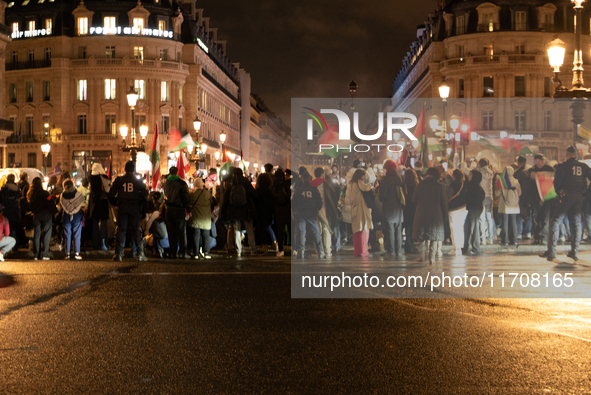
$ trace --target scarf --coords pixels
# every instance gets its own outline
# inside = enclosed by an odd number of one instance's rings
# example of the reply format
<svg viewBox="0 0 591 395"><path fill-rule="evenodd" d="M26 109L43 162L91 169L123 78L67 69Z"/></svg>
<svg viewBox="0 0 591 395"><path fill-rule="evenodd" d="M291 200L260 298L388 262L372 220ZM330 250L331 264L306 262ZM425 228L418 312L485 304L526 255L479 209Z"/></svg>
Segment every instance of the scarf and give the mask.
<svg viewBox="0 0 591 395"><path fill-rule="evenodd" d="M73 187L64 191L60 197L60 203L65 213L70 215L70 220L73 220L73 215L79 212L81 208L85 201L84 196L78 191ZM71 196L73 197L66 197L63 195Z"/></svg>

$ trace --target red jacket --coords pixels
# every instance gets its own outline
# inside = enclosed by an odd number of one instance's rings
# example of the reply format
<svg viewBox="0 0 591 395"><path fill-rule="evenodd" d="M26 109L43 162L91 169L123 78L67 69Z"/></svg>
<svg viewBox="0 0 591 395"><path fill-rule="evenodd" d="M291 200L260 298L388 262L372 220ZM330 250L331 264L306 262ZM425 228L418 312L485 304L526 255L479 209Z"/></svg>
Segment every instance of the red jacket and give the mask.
<svg viewBox="0 0 591 395"><path fill-rule="evenodd" d="M5 236L10 236L10 232L9 221L2 216L0 216L0 240Z"/></svg>

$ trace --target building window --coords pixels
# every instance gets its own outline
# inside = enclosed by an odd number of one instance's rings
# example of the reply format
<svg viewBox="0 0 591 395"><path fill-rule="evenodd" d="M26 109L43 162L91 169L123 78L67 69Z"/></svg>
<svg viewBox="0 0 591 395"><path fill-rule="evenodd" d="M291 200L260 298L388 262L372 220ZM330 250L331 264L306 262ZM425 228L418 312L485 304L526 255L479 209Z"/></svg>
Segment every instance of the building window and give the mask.
<svg viewBox="0 0 591 395"><path fill-rule="evenodd" d="M35 54L34 49L29 49L28 51L28 55L27 59L30 66L32 66L34 64L35 58Z"/></svg>
<svg viewBox="0 0 591 395"><path fill-rule="evenodd" d="M82 114L77 116L78 124L78 134L87 134L87 118L86 114Z"/></svg>
<svg viewBox="0 0 591 395"><path fill-rule="evenodd" d="M464 79L459 79L458 88L458 97L460 98L464 98L465 96L465 90Z"/></svg>
<svg viewBox="0 0 591 395"><path fill-rule="evenodd" d="M46 166L47 168L51 168L53 167L52 154L53 153L49 152L46 158Z"/></svg>
<svg viewBox="0 0 591 395"><path fill-rule="evenodd" d="M32 102L33 100L33 82L28 82L30 81L26 82L26 101L28 102Z"/></svg>
<svg viewBox="0 0 591 395"><path fill-rule="evenodd" d="M487 14L483 14L483 18L485 31L490 31L490 32L494 31L493 13L488 13Z"/></svg>
<svg viewBox="0 0 591 395"><path fill-rule="evenodd" d="M465 16L463 15L461 15L456 18L456 35L460 35L465 33Z"/></svg>
<svg viewBox="0 0 591 395"><path fill-rule="evenodd" d="M167 115L162 115L162 132L164 133L168 133L169 129L169 116Z"/></svg>
<svg viewBox="0 0 591 395"><path fill-rule="evenodd" d="M552 89L551 78L549 77L544 77L544 97L550 97L552 94L551 87Z"/></svg>
<svg viewBox="0 0 591 395"><path fill-rule="evenodd" d="M167 61L167 51L168 53L167 49L160 49L160 60L165 61Z"/></svg>
<svg viewBox="0 0 591 395"><path fill-rule="evenodd" d="M181 84L179 84L179 103L182 104L183 100L183 85Z"/></svg>
<svg viewBox="0 0 591 395"><path fill-rule="evenodd" d="M112 16L106 16L108 17L104 17L104 28L108 35L109 34L115 34L117 29L116 22L116 17Z"/></svg>
<svg viewBox="0 0 591 395"><path fill-rule="evenodd" d="M105 132L106 134L110 134L117 135L116 124L116 115L114 114L106 114L105 117Z"/></svg>
<svg viewBox="0 0 591 395"><path fill-rule="evenodd" d="M87 100L87 80L78 80L77 89L77 99L81 101L83 101Z"/></svg>
<svg viewBox="0 0 591 395"><path fill-rule="evenodd" d="M158 23L158 29L162 31L165 31L167 28L167 21L161 20L159 20Z"/></svg>
<svg viewBox="0 0 591 395"><path fill-rule="evenodd" d="M551 116L552 114L550 110L546 110L545 112L544 110L544 130L547 131L551 131L552 129L552 121Z"/></svg>
<svg viewBox="0 0 591 395"><path fill-rule="evenodd" d="M134 47L134 58L138 60L142 60L144 59L143 54L143 47Z"/></svg>
<svg viewBox="0 0 591 395"><path fill-rule="evenodd" d="M88 18L86 17L81 17L79 18L78 19L77 27L78 29L78 35L84 35L88 34Z"/></svg>
<svg viewBox="0 0 591 395"><path fill-rule="evenodd" d="M463 45L457 45L457 50L458 58L464 58L465 50L465 46Z"/></svg>
<svg viewBox="0 0 591 395"><path fill-rule="evenodd" d="M26 115L26 122L25 135L30 138L31 137L33 137L33 117L32 115L28 115L27 117Z"/></svg>
<svg viewBox="0 0 591 395"><path fill-rule="evenodd" d="M12 166L11 167L15 164L15 157L16 157L15 153L9 153L8 156L8 166Z"/></svg>
<svg viewBox="0 0 591 395"><path fill-rule="evenodd" d="M201 108L202 108L207 111L207 92L204 90L202 90L201 95L201 102L200 104Z"/></svg>
<svg viewBox="0 0 591 395"><path fill-rule="evenodd" d="M165 81L162 81L161 84L161 101L164 102L168 102L169 100L169 83Z"/></svg>
<svg viewBox="0 0 591 395"><path fill-rule="evenodd" d="M18 63L18 51L12 51L11 57L12 59L12 63L14 64Z"/></svg>
<svg viewBox="0 0 591 395"><path fill-rule="evenodd" d="M484 110L482 111L483 123L483 130L493 130L494 112L494 110Z"/></svg>
<svg viewBox="0 0 591 395"><path fill-rule="evenodd" d="M43 81L42 85L43 89L43 100L45 101L49 101L50 99L50 81Z"/></svg>
<svg viewBox="0 0 591 395"><path fill-rule="evenodd" d="M78 47L78 58L81 59L86 59L87 53L87 47L85 46L82 46Z"/></svg>
<svg viewBox="0 0 591 395"><path fill-rule="evenodd" d="M146 124L146 116L144 115L135 115L135 128L137 134L141 128L139 127Z"/></svg>
<svg viewBox="0 0 591 395"><path fill-rule="evenodd" d="M515 46L515 53L518 54L524 54L525 52L525 47L524 43L517 43Z"/></svg>
<svg viewBox="0 0 591 395"><path fill-rule="evenodd" d="M50 47L46 47L44 52L45 56L45 60L48 61L51 59L51 49Z"/></svg>
<svg viewBox="0 0 591 395"><path fill-rule="evenodd" d="M133 28L138 29L141 31L144 27L144 19L142 18L133 18Z"/></svg>
<svg viewBox="0 0 591 395"><path fill-rule="evenodd" d="M10 103L16 103L17 101L17 89L16 84L12 83L10 83L9 88L9 93Z"/></svg>
<svg viewBox="0 0 591 395"><path fill-rule="evenodd" d="M51 32L52 28L52 19L50 18L46 18L45 21L45 27L46 31Z"/></svg>
<svg viewBox="0 0 591 395"><path fill-rule="evenodd" d="M115 58L115 46L106 46L105 49L105 57L108 58Z"/></svg>
<svg viewBox="0 0 591 395"><path fill-rule="evenodd" d="M525 124L526 114L525 110L516 110L514 111L515 119L515 131L524 131L525 129Z"/></svg>
<svg viewBox="0 0 591 395"><path fill-rule="evenodd" d="M27 157L28 161L28 167L32 168L36 168L37 166L37 154L35 153L28 153Z"/></svg>
<svg viewBox="0 0 591 395"><path fill-rule="evenodd" d="M135 80L134 87L136 91L137 91L139 96L138 98L141 99L145 99L145 81L143 80Z"/></svg>
<svg viewBox="0 0 591 395"><path fill-rule="evenodd" d="M108 100L115 100L116 98L116 80L114 79L105 79L105 99Z"/></svg>
<svg viewBox="0 0 591 395"><path fill-rule="evenodd" d="M12 31L13 33L17 33L19 30L19 26L18 22L13 22L12 25Z"/></svg>
<svg viewBox="0 0 591 395"><path fill-rule="evenodd" d="M516 11L515 14L515 30L521 31L527 29L526 16L526 12L524 11Z"/></svg>
<svg viewBox="0 0 591 395"><path fill-rule="evenodd" d="M518 97L523 97L526 95L525 82L525 76L515 76L515 96Z"/></svg>
<svg viewBox="0 0 591 395"><path fill-rule="evenodd" d="M483 97L493 97L494 95L494 77L484 77L483 80Z"/></svg>
<svg viewBox="0 0 591 395"><path fill-rule="evenodd" d="M35 29L35 20L29 20L27 24L29 32L30 31L34 31Z"/></svg>

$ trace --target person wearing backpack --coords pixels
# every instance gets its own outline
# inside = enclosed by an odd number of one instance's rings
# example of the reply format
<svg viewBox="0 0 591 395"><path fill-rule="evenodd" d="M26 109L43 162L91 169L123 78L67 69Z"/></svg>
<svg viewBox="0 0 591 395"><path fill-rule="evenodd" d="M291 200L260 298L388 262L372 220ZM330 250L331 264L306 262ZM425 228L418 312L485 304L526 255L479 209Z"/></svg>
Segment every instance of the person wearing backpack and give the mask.
<svg viewBox="0 0 591 395"><path fill-rule="evenodd" d="M294 211L294 216L296 223L296 228L299 232L297 239L298 247L298 258L305 259L306 237L307 229L310 229L314 237L316 247L318 251L318 258L322 259L326 258L324 247L318 224L317 217L319 211L322 207L322 199L317 188L310 184L311 176L306 169L300 171L300 181L294 189L292 201L292 208Z"/></svg>
<svg viewBox="0 0 591 395"><path fill-rule="evenodd" d="M242 169L238 168L234 168L232 174L230 183L224 194L222 205L222 217L234 225L234 230L236 250L238 258L242 255L242 251L241 236L243 227L246 229L248 240L252 255L258 255L256 247L253 221L256 216L256 212L254 200L257 196L257 193L250 182L243 175Z"/></svg>
<svg viewBox="0 0 591 395"><path fill-rule="evenodd" d="M503 215L502 224L503 222L502 240L500 244L507 246L511 243L512 244L517 245L517 225L516 223L517 217L520 213L519 200L521 193L521 187L518 181L514 176L514 168L511 166L506 166L505 171L499 176L504 179L504 183L501 179L501 188L496 189L495 194L500 197L498 209L498 213ZM511 237L509 237L509 222L511 227Z"/></svg>
<svg viewBox="0 0 591 395"><path fill-rule="evenodd" d="M383 166L386 171L385 175L380 182L379 199L382 205L383 216L382 229L384 236L384 245L386 252L389 256L399 257L402 252L402 228L404 220L404 210L406 203L405 195L406 191L405 185L397 170L396 163L391 160L387 160Z"/></svg>
<svg viewBox="0 0 591 395"><path fill-rule="evenodd" d="M277 257L284 257L284 252L285 230L287 225L288 232L291 232L291 204L290 200L291 190L291 179L286 179L283 169L278 169L273 175L273 183L271 187L273 198L277 235L278 251L276 254Z"/></svg>

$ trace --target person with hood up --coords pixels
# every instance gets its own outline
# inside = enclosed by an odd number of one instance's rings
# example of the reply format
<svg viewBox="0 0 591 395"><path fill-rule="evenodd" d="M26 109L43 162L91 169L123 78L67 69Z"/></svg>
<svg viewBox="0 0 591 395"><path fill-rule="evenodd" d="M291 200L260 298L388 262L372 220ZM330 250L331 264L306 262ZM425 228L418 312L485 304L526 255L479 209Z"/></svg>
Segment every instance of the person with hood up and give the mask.
<svg viewBox="0 0 591 395"><path fill-rule="evenodd" d="M520 213L519 200L521 193L521 188L519 182L514 176L514 168L511 166L506 166L505 169L508 181L506 189L503 185L499 190L498 187L494 193L500 197L498 209L499 214L503 214L502 223L502 239L501 244L508 246L509 243L517 245L517 217ZM511 234L509 234L509 222L511 227Z"/></svg>
<svg viewBox="0 0 591 395"><path fill-rule="evenodd" d="M110 190L110 181L107 176L101 163L94 163L92 169L90 179L89 216L92 221L92 247L96 250L108 251L108 229L109 211L108 194Z"/></svg>
<svg viewBox="0 0 591 395"><path fill-rule="evenodd" d="M63 186L63 190L59 201L62 208L62 220L65 243L66 254L65 259L69 261L72 238L73 237L74 244L75 260L83 260L80 254L81 240L82 223L84 216L83 210L85 207L85 198L83 194L75 189L72 180L64 180Z"/></svg>
<svg viewBox="0 0 591 395"><path fill-rule="evenodd" d="M493 245L495 233L495 226L492 211L493 213L493 189L492 182L494 173L490 167L488 159L482 158L478 161L479 167L475 170L481 171L482 176L481 186L485 192L484 209L480 219L480 227L482 231L481 238L481 244L485 246L488 237L488 243Z"/></svg>
<svg viewBox="0 0 591 395"><path fill-rule="evenodd" d="M337 219L337 205L338 193L333 186L334 184L325 180L325 170L319 167L314 170L315 179L310 182L310 184L318 189L322 200L322 208L319 210L318 215L320 231L323 236L323 242L326 255L328 257L332 256L331 247L332 249L332 235Z"/></svg>
<svg viewBox="0 0 591 395"><path fill-rule="evenodd" d="M387 160L383 167L387 172L380 182L379 199L382 204L383 217L382 227L384 238L384 246L388 255L399 257L402 252L402 230L404 219L404 209L406 204L405 191L405 185L397 169L396 163L391 160Z"/></svg>
<svg viewBox="0 0 591 395"><path fill-rule="evenodd" d="M480 254L480 229L479 222L484 206L485 193L481 186L482 176L482 172L475 170L471 170L470 173L469 180L466 184L466 204L467 214L464 226L464 253L473 254Z"/></svg>

